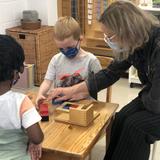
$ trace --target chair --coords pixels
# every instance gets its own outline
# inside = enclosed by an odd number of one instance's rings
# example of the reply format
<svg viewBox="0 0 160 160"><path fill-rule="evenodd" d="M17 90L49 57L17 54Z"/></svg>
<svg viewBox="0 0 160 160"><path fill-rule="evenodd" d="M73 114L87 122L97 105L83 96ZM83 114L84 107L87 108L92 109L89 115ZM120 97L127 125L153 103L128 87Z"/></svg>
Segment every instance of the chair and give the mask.
<svg viewBox="0 0 160 160"><path fill-rule="evenodd" d="M104 68L108 67L108 66L113 60L113 58L112 57L100 56L96 56L99 60L101 64L102 68ZM113 86L111 86L107 88L106 98L106 102L111 102L112 87Z"/></svg>
<svg viewBox="0 0 160 160"><path fill-rule="evenodd" d="M157 145L158 142L156 141L153 145L151 157L151 160L157 160L155 158Z"/></svg>

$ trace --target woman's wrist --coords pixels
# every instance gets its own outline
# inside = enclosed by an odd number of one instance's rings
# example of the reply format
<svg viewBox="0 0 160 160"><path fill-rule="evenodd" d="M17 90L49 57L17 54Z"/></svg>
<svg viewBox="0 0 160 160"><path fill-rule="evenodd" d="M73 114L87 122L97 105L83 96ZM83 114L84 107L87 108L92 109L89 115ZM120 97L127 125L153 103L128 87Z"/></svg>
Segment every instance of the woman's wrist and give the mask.
<svg viewBox="0 0 160 160"><path fill-rule="evenodd" d="M78 91L77 85L73 85L75 86L71 86L71 95L73 95L77 93Z"/></svg>
<svg viewBox="0 0 160 160"><path fill-rule="evenodd" d="M89 94L87 85L85 81L83 82L82 82L74 86L71 87L73 87L72 90L72 94L83 93Z"/></svg>

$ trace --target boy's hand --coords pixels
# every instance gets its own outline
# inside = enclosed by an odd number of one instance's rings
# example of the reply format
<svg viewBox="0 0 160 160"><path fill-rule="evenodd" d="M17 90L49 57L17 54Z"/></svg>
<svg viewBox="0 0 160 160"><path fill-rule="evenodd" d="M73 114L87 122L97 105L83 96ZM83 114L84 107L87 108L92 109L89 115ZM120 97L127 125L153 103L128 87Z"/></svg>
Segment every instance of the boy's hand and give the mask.
<svg viewBox="0 0 160 160"><path fill-rule="evenodd" d="M42 153L42 149L41 144L37 145L36 145L32 143L30 143L28 148L28 152L29 152L31 156L31 160L39 160L39 158L41 158Z"/></svg>

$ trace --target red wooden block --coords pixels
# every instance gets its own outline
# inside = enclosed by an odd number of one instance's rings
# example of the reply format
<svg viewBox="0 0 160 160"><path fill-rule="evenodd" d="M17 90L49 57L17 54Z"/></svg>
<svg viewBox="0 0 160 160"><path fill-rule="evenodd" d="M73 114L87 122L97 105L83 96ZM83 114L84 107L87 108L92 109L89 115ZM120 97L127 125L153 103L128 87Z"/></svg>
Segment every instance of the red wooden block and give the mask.
<svg viewBox="0 0 160 160"><path fill-rule="evenodd" d="M39 112L42 118L41 122L42 121L49 121L49 117L48 104L41 103L40 105L39 103Z"/></svg>

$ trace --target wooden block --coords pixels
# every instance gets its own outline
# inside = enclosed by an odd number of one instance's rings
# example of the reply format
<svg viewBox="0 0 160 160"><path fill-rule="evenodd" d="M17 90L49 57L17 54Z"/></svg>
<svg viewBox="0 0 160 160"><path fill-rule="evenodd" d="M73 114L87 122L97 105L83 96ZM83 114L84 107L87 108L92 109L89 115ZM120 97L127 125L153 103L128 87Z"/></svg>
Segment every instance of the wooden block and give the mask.
<svg viewBox="0 0 160 160"><path fill-rule="evenodd" d="M42 118L41 122L42 121L49 121L49 117L48 104L42 103L40 104L39 105L39 112Z"/></svg>

